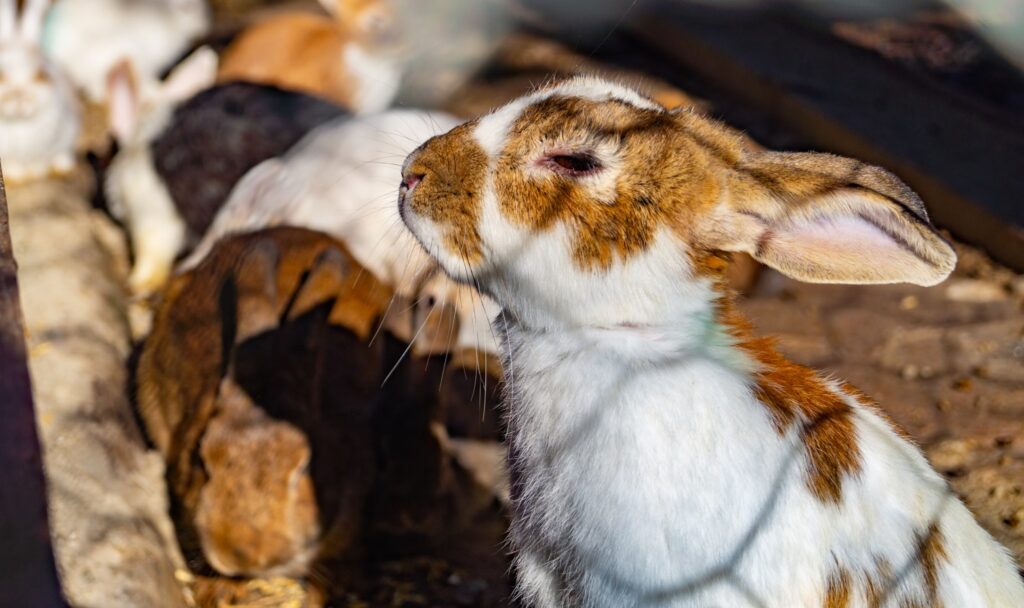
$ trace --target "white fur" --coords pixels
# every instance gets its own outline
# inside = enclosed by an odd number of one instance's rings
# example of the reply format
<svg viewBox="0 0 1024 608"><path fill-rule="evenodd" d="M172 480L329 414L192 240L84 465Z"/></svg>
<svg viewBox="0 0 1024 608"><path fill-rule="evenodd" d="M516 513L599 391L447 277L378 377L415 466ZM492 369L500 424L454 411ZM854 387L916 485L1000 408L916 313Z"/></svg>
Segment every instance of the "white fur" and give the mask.
<svg viewBox="0 0 1024 608"><path fill-rule="evenodd" d="M46 23L44 47L49 55L69 73L75 82L94 102L106 99L106 78L111 69L121 60L129 58L142 78L155 80L197 40L206 34L210 27L209 11L205 0L58 0Z"/></svg>
<svg viewBox="0 0 1024 608"><path fill-rule="evenodd" d="M518 591L527 605L548 608L568 606L717 606L818 607L824 603L829 577L841 568L851 576L852 606L866 606L865 581L881 577L878 560L885 560L897 578L886 598L887 607L926 602L918 547L930 525L937 525L948 557L938 561L938 596L945 606L1024 607L1024 587L1007 553L977 523L917 450L870 409L828 384L851 405L862 470L844 478L838 505L816 497L807 484L809 463L799 423L780 436L767 406L756 399L753 373L758 367L715 320L716 295L708 280L695 276L684 243L672 232L662 229L645 252L600 271L583 271L574 265L571 236L564 224L534 234L504 219L490 174L478 224L484 259L470 266L446 248L440 228L404 204L403 216L412 232L450 275L462 281L475 281L504 308L497 327L503 337L514 513L511 540L516 553ZM507 131L523 108L552 91L518 101L479 122L474 135L493 160L504 148ZM583 80L555 91L647 106L619 88Z"/></svg>
<svg viewBox="0 0 1024 608"><path fill-rule="evenodd" d="M400 63L395 58L376 54L356 44L348 44L344 49L342 59L353 78L355 95L352 101L352 110L358 114L369 114L383 111L391 104L398 92L402 76Z"/></svg>
<svg viewBox="0 0 1024 608"><path fill-rule="evenodd" d="M277 225L299 226L325 232L344 242L357 261L380 280L393 287L399 295L413 298L434 264L402 226L396 202L401 160L424 141L459 124L459 120L449 115L412 110L393 110L382 114L352 119L342 118L315 129L283 157L262 162L239 181L198 247L181 266L186 270L201 261L217 241L227 235ZM491 303L465 299L461 286L445 281L432 284L432 293L440 304L450 302L461 313L457 346L478 347L492 353L497 349L490 332L483 329L497 311Z"/></svg>
<svg viewBox="0 0 1024 608"><path fill-rule="evenodd" d="M43 17L47 2L38 0L29 3L16 29L13 2L6 0L2 8L0 47L0 155L5 176L12 182L40 178L52 172L63 173L72 169L80 123L79 107L74 92L65 75L44 57L38 47L39 23Z"/></svg>

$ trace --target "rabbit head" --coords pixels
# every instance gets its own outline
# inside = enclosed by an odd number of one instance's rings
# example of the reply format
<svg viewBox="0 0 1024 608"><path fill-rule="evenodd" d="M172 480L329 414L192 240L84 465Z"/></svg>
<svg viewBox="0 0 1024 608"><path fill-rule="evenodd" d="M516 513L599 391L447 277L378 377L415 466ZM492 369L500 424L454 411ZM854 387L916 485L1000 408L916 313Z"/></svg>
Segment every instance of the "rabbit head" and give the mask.
<svg viewBox="0 0 1024 608"><path fill-rule="evenodd" d="M74 150L80 127L78 102L73 89L63 74L44 57L39 47L43 21L49 4L47 0L28 0L19 18L15 0L0 0L0 156L5 174L12 182L41 177L51 172L64 173L73 168Z"/></svg>
<svg viewBox="0 0 1024 608"><path fill-rule="evenodd" d="M320 0L325 10L334 15L350 34L366 46L383 47L393 46L398 43L400 28L396 8L392 0Z"/></svg>
<svg viewBox="0 0 1024 608"><path fill-rule="evenodd" d="M759 151L735 131L691 111L668 111L630 89L596 79L574 79L537 92L423 144L404 164L399 206L406 225L452 278L476 283L525 326L650 324L683 313L695 294L712 301L729 252L744 252L791 278L811 282L870 284L902 282L930 285L943 281L955 265L955 254L930 223L922 201L893 175L879 168L829 154Z"/></svg>
<svg viewBox="0 0 1024 608"><path fill-rule="evenodd" d="M311 476L308 471L311 449L304 434L290 423L271 419L251 402L246 394L228 378L222 382L218 402L219 413L211 420L201 443L200 454L209 479L199 494L195 522L204 556L219 573L231 576L303 576L315 554L319 535L318 512Z"/></svg>

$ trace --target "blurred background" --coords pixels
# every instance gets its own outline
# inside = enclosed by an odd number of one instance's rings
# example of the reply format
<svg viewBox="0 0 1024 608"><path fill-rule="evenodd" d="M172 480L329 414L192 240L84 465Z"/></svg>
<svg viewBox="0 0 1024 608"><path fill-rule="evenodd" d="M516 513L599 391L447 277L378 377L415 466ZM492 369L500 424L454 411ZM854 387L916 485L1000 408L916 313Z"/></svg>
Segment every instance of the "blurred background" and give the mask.
<svg viewBox="0 0 1024 608"><path fill-rule="evenodd" d="M952 278L935 288L800 285L738 256L729 279L759 332L776 336L785 355L848 380L876 399L918 442L987 529L1024 562L1024 3L1014 0L76 0L0 0L0 212L0 547L0 606L509 606L512 583L504 537L508 521L499 347L488 325L495 305L443 276L403 230L396 207L401 159L425 140L547 83L579 74L595 74L636 87L667 108L706 113L746 133L754 147L834 152L884 166L917 191L961 258Z"/></svg>

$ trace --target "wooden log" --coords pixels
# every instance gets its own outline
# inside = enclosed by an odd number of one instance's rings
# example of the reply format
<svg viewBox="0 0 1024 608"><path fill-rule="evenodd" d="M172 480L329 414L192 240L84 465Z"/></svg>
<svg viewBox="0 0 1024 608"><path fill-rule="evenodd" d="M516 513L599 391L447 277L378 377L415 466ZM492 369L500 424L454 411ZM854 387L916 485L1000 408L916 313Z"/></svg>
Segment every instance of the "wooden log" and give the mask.
<svg viewBox="0 0 1024 608"><path fill-rule="evenodd" d="M0 416L4 420L0 427L0 606L28 606L44 608L66 606L61 593L50 539L45 486L27 359L17 277L8 223L7 199L2 177L0 173Z"/></svg>
<svg viewBox="0 0 1024 608"><path fill-rule="evenodd" d="M794 19L773 12L685 7L667 3L660 5L657 13L631 24L629 32L679 65L746 101L819 148L885 166L903 179L925 199L936 225L949 229L955 236L987 250L995 259L1018 270L1024 269L1024 213L1018 202L1024 197L1024 129L1020 121L996 114L949 90L889 65L885 60L845 44Z"/></svg>

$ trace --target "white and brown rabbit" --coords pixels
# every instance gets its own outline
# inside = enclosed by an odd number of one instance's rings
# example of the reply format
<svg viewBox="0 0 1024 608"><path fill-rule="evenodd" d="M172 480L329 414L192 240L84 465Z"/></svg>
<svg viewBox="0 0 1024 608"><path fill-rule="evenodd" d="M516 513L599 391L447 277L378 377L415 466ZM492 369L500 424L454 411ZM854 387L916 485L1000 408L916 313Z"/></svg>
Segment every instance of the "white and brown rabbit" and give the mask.
<svg viewBox="0 0 1024 608"><path fill-rule="evenodd" d="M19 16L15 0L0 0L0 150L5 176L10 182L30 180L54 173L63 174L73 169L76 143L80 128L79 104L72 86L64 74L44 56L39 46L43 23L49 4L48 0L28 0Z"/></svg>
<svg viewBox="0 0 1024 608"><path fill-rule="evenodd" d="M503 334L514 514L511 538L515 550L519 593L530 606L1024 606L1024 586L1007 552L984 531L908 438L902 435L871 400L848 385L785 360L768 341L755 339L733 310L721 280L728 252L743 252L793 278L813 282L938 284L953 270L955 253L930 224L921 200L888 171L827 154L752 151L734 131L694 112L670 112L623 86L582 78L538 92L430 141L407 159L399 205L406 224L453 278L478 284L505 309L498 327Z"/></svg>
<svg viewBox="0 0 1024 608"><path fill-rule="evenodd" d="M320 0L331 16L318 15L302 11L292 11L276 14L242 32L225 52L220 74L220 81L240 80L263 83L322 97L332 101L356 113L374 113L388 107L398 91L401 79L401 67L397 57L399 30L397 12L392 0Z"/></svg>

